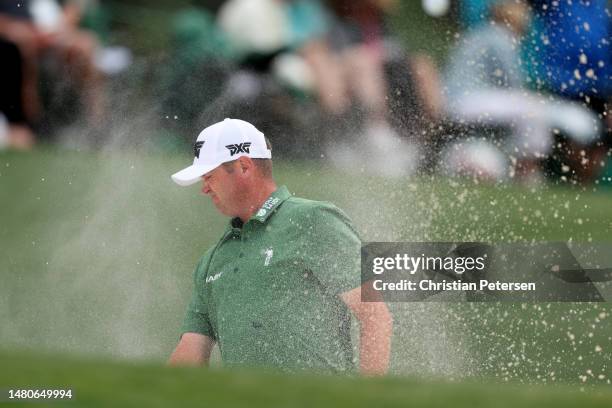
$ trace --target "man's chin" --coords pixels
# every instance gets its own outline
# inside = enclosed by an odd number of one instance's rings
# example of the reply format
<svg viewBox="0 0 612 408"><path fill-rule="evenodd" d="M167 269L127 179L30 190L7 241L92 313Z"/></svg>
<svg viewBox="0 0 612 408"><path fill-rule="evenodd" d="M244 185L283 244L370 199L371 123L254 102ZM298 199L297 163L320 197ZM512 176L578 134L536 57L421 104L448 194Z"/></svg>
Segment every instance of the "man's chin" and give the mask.
<svg viewBox="0 0 612 408"><path fill-rule="evenodd" d="M211 196L211 201L217 210L217 211L223 215L231 218L236 217L236 216L233 211L221 205L217 198L212 198Z"/></svg>
<svg viewBox="0 0 612 408"><path fill-rule="evenodd" d="M225 216L230 217L234 217L233 213L226 208L225 208L221 206L216 203L213 203L218 211L220 213Z"/></svg>
<svg viewBox="0 0 612 408"><path fill-rule="evenodd" d="M221 207L219 203L216 199L212 198L211 197L211 201L214 206L220 213L225 214L222 207Z"/></svg>

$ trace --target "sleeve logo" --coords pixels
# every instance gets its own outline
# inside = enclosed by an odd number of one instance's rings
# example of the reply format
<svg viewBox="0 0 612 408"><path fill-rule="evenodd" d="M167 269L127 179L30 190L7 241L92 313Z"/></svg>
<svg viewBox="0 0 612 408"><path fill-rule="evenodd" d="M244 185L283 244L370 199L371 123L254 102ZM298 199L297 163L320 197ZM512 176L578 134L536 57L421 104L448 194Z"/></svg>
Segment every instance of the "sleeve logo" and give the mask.
<svg viewBox="0 0 612 408"><path fill-rule="evenodd" d="M218 279L223 273L223 271L220 272L216 274L211 276L207 276L206 280L204 281L207 283L211 283Z"/></svg>

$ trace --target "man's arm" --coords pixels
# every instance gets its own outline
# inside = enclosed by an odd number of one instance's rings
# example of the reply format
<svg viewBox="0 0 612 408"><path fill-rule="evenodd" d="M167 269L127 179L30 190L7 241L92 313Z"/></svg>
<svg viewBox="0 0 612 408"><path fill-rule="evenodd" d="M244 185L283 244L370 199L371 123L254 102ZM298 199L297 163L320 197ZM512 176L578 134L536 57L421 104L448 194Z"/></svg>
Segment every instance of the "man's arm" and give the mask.
<svg viewBox="0 0 612 408"><path fill-rule="evenodd" d="M195 366L208 365L211 352L215 342L211 337L196 333L184 333L175 349L168 360L167 364L171 366Z"/></svg>
<svg viewBox="0 0 612 408"><path fill-rule="evenodd" d="M386 305L382 300L379 302L361 302L361 289L368 290L371 285L365 284L362 286L340 294L341 298L356 317L360 324L360 372L364 375L382 375L386 373L389 365L390 351L393 323L392 318Z"/></svg>

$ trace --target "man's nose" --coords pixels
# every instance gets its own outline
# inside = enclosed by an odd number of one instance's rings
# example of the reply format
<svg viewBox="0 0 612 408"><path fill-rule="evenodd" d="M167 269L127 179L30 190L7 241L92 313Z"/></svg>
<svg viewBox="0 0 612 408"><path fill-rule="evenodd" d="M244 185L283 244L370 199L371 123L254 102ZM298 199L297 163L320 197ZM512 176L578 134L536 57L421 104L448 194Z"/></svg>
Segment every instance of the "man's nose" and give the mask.
<svg viewBox="0 0 612 408"><path fill-rule="evenodd" d="M210 191L211 191L209 186L206 180L202 180L202 184L201 193L204 195L208 195Z"/></svg>

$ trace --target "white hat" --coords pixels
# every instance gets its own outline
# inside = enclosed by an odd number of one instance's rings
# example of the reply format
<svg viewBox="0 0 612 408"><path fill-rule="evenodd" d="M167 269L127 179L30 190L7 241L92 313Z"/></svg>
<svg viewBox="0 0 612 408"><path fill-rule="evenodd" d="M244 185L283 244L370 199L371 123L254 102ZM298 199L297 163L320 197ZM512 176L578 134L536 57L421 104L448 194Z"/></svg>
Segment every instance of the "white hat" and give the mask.
<svg viewBox="0 0 612 408"><path fill-rule="evenodd" d="M202 176L225 162L229 162L244 156L263 159L271 159L271 152L267 145L264 135L250 123L241 120L228 118L204 129L198 136L194 148L194 161L192 165L170 176L174 182L182 186L187 186L198 182Z"/></svg>

